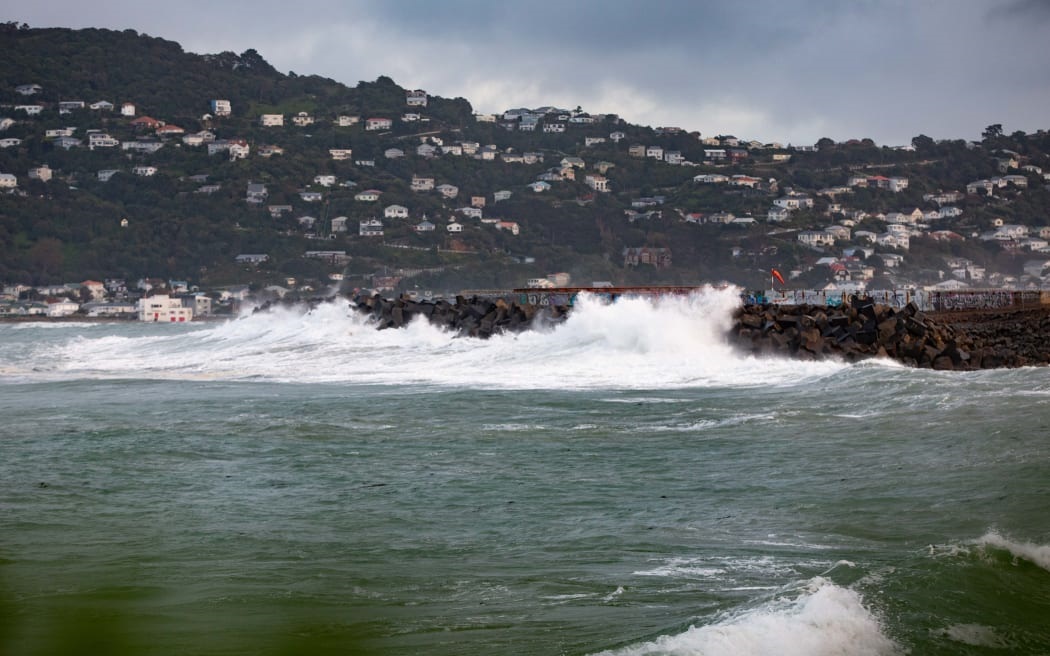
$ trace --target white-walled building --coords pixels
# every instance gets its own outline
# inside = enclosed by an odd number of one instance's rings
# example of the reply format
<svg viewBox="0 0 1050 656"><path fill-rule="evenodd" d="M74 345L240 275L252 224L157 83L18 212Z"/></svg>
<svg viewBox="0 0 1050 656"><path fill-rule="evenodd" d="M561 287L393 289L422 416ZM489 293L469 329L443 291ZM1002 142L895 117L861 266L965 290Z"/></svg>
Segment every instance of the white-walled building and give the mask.
<svg viewBox="0 0 1050 656"><path fill-rule="evenodd" d="M182 322L193 321L193 308L185 307L180 299L161 294L140 299L138 304L139 320L146 322Z"/></svg>

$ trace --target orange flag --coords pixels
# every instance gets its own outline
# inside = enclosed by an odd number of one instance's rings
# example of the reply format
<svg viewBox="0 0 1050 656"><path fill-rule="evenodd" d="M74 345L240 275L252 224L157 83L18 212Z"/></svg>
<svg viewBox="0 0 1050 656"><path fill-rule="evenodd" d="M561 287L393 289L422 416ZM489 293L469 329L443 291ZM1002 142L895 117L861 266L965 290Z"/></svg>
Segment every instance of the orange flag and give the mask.
<svg viewBox="0 0 1050 656"><path fill-rule="evenodd" d="M785 280L781 274L778 270L774 268L775 269L771 269L771 273L772 277L779 281L782 285L785 284Z"/></svg>

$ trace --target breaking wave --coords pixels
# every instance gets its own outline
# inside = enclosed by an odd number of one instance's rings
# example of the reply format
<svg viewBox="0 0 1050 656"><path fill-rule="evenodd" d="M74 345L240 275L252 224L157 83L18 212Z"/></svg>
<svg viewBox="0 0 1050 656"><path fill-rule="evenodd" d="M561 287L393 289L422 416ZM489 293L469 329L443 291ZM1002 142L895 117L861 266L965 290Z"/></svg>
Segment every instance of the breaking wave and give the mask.
<svg viewBox="0 0 1050 656"><path fill-rule="evenodd" d="M733 350L724 339L740 296L733 290L712 290L690 296L658 299L623 298L612 304L593 297L582 297L565 323L484 340L459 337L418 319L403 329L376 330L368 318L354 311L346 301L325 303L313 309L283 308L218 323L181 325L119 325L107 331L71 326L67 332L50 331L65 336L36 355L33 370L69 377L253 380L284 382L348 382L366 384L422 384L509 389L646 389L721 386L793 385L835 373L847 365L831 362L805 362L747 357Z"/></svg>

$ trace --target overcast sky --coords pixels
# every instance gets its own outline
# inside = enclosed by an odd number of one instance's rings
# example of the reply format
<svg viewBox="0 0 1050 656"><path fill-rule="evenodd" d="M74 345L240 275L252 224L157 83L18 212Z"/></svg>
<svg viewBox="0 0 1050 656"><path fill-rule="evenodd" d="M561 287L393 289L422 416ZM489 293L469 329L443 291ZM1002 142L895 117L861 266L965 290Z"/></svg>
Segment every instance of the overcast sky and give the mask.
<svg viewBox="0 0 1050 656"><path fill-rule="evenodd" d="M887 146L908 143L913 136L976 139L987 125L1001 122L1006 132L1050 128L1050 0L829 0L663 1L571 0L567 2L506 2L495 0L290 0L144 2L127 0L41 0L31 3L0 0L1 16L37 27L97 27L129 29L179 42L190 53L256 50L280 71L322 75L350 85L386 74L403 87L424 89L438 96L467 98L478 112L551 105L619 115L630 122L787 143L812 143L824 136L839 140L868 137Z"/></svg>

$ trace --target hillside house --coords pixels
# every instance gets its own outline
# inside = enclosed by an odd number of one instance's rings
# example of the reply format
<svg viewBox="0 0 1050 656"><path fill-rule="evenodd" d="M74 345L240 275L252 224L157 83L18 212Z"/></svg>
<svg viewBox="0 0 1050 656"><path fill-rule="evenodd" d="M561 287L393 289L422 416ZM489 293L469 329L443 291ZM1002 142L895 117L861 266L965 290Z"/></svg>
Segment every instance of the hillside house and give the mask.
<svg viewBox="0 0 1050 656"><path fill-rule="evenodd" d="M284 126L284 118L283 114L262 114L260 117L260 125L264 127L277 127Z"/></svg>
<svg viewBox="0 0 1050 656"><path fill-rule="evenodd" d="M158 171L157 167L151 166L136 166L131 169L131 172L135 175L146 177L151 177L155 175Z"/></svg>
<svg viewBox="0 0 1050 656"><path fill-rule="evenodd" d="M368 118L365 122L365 130L370 131L387 130L391 129L393 124L392 119L376 117L377 118Z"/></svg>
<svg viewBox="0 0 1050 656"><path fill-rule="evenodd" d="M727 159L727 151L724 149L704 149L704 154L705 160L714 161L719 161Z"/></svg>
<svg viewBox="0 0 1050 656"><path fill-rule="evenodd" d="M453 185L445 183L447 184L438 185L436 189L444 198L453 199L458 196L459 188Z"/></svg>
<svg viewBox="0 0 1050 656"><path fill-rule="evenodd" d="M384 218L392 219L395 218L408 218L409 214L409 211L407 207L395 204L387 206L384 210Z"/></svg>
<svg viewBox="0 0 1050 656"><path fill-rule="evenodd" d="M450 233L462 233L463 229L463 225L453 221L446 225L446 231Z"/></svg>
<svg viewBox="0 0 1050 656"><path fill-rule="evenodd" d="M360 121L360 117L353 115L341 115L337 117L336 124L339 127L349 127L358 124Z"/></svg>
<svg viewBox="0 0 1050 656"><path fill-rule="evenodd" d="M341 161L350 160L352 155L352 149L347 148L345 149L329 149L329 154L331 158L335 161Z"/></svg>
<svg viewBox="0 0 1050 656"><path fill-rule="evenodd" d="M426 91L417 89L417 90L406 91L406 105L412 107L426 107L428 103L428 95Z"/></svg>
<svg viewBox="0 0 1050 656"><path fill-rule="evenodd" d="M331 231L333 233L344 233L347 231L349 218L346 216L339 216L332 219L330 223Z"/></svg>
<svg viewBox="0 0 1050 656"><path fill-rule="evenodd" d="M781 222L789 220L791 216L791 211L785 207L775 206L768 210L767 215L767 222Z"/></svg>
<svg viewBox="0 0 1050 656"><path fill-rule="evenodd" d="M268 191L266 185L262 184L249 182L247 185L246 196L246 202L256 204L265 202L268 195Z"/></svg>
<svg viewBox="0 0 1050 656"><path fill-rule="evenodd" d="M315 184L326 187L332 187L336 182L336 175L322 174L314 177L313 182Z"/></svg>
<svg viewBox="0 0 1050 656"><path fill-rule="evenodd" d="M518 236L520 231L519 225L515 222L509 221L498 221L495 225L495 229L503 231L508 231L515 236Z"/></svg>
<svg viewBox="0 0 1050 656"><path fill-rule="evenodd" d="M494 203L510 199L512 195L512 192L508 190L499 190L493 193Z"/></svg>
<svg viewBox="0 0 1050 656"><path fill-rule="evenodd" d="M216 99L210 101L211 112L214 116L221 117L226 117L232 115L232 107L230 101L226 99Z"/></svg>
<svg viewBox="0 0 1050 656"><path fill-rule="evenodd" d="M308 112L302 111L292 117L293 124L299 127L305 127L314 124L314 119Z"/></svg>
<svg viewBox="0 0 1050 656"><path fill-rule="evenodd" d="M42 105L34 104L28 104L24 105L17 105L12 109L23 112L28 116L35 116L41 114L44 108Z"/></svg>
<svg viewBox="0 0 1050 656"><path fill-rule="evenodd" d="M537 193L543 192L549 190L551 187L550 183L545 181L540 180L529 184L528 187L533 191Z"/></svg>
<svg viewBox="0 0 1050 656"><path fill-rule="evenodd" d="M671 249L666 248L640 247L633 248L624 248L623 253L625 267L632 266L636 267L640 265L651 265L658 269L671 267L672 261Z"/></svg>
<svg viewBox="0 0 1050 656"><path fill-rule="evenodd" d="M15 92L24 96L29 96L37 94L43 90L42 86L35 83L29 84L17 85L15 88Z"/></svg>
<svg viewBox="0 0 1050 656"><path fill-rule="evenodd" d="M354 197L355 201L368 202L377 202L382 192L374 189L369 189L357 193Z"/></svg>
<svg viewBox="0 0 1050 656"><path fill-rule="evenodd" d="M662 160L664 155L664 149L660 146L655 145L651 145L646 148L645 155L648 158L659 160Z"/></svg>
<svg viewBox="0 0 1050 656"><path fill-rule="evenodd" d="M114 108L114 104L105 100L101 100L96 102L89 105L89 109L97 111L112 111Z"/></svg>
<svg viewBox="0 0 1050 656"><path fill-rule="evenodd" d="M38 180L42 182L47 182L51 180L53 176L53 172L48 165L45 164L28 170L28 177L34 180Z"/></svg>
<svg viewBox="0 0 1050 656"><path fill-rule="evenodd" d="M13 189L17 187L17 178L15 175L7 173L0 173L0 189Z"/></svg>
<svg viewBox="0 0 1050 656"><path fill-rule="evenodd" d="M373 218L359 222L359 236L366 237L380 237L384 235L383 224L380 220Z"/></svg>
<svg viewBox="0 0 1050 656"><path fill-rule="evenodd" d="M411 180L411 190L416 192L433 190L435 186L435 179L432 177L418 176L414 175Z"/></svg>
<svg viewBox="0 0 1050 656"><path fill-rule="evenodd" d="M834 245L835 239L833 235L825 231L800 231L797 235L797 240L803 244L813 247L828 246Z"/></svg>
<svg viewBox="0 0 1050 656"><path fill-rule="evenodd" d="M598 174L589 174L585 176L585 184L591 188L598 192L609 192L608 180L605 176Z"/></svg>
<svg viewBox="0 0 1050 656"><path fill-rule="evenodd" d="M323 198L322 192L310 191L299 191L299 197L305 202L320 202Z"/></svg>

